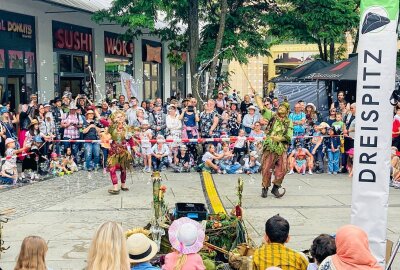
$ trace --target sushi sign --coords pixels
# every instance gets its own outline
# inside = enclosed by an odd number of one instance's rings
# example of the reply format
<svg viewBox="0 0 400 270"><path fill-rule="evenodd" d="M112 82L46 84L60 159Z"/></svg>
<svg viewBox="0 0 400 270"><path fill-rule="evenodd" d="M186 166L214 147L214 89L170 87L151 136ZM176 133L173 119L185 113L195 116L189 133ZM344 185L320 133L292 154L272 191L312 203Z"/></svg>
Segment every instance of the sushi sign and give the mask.
<svg viewBox="0 0 400 270"><path fill-rule="evenodd" d="M353 181L352 208L351 223L363 228L368 234L372 251L382 266L385 262L387 218L390 171L391 122L393 109L389 104L390 97L395 87L396 60L397 46L397 36L396 29L398 20L399 0L361 0L361 16L358 53L358 68L355 143Z"/></svg>

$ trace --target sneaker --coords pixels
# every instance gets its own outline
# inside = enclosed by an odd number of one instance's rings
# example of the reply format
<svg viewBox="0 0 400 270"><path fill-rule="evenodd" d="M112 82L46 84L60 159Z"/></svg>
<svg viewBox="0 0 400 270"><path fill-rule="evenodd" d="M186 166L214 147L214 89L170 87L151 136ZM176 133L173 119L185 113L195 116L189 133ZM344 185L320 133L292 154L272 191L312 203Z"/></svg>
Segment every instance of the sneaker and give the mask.
<svg viewBox="0 0 400 270"><path fill-rule="evenodd" d="M313 173L310 169L308 173L309 175L313 175Z"/></svg>
<svg viewBox="0 0 400 270"><path fill-rule="evenodd" d="M142 171L145 172L147 172L148 167L144 167Z"/></svg>
<svg viewBox="0 0 400 270"><path fill-rule="evenodd" d="M106 174L107 173L107 169L105 168L103 168L103 174Z"/></svg>
<svg viewBox="0 0 400 270"><path fill-rule="evenodd" d="M26 177L24 173L23 171L20 176L21 179L27 178Z"/></svg>
<svg viewBox="0 0 400 270"><path fill-rule="evenodd" d="M149 173L153 172L152 171L150 167L148 167L145 172Z"/></svg>
<svg viewBox="0 0 400 270"><path fill-rule="evenodd" d="M236 173L238 174L242 174L243 172L243 170L239 169L239 171L238 169Z"/></svg>
<svg viewBox="0 0 400 270"><path fill-rule="evenodd" d="M294 171L292 170L290 170L288 174L289 175L294 174Z"/></svg>
<svg viewBox="0 0 400 270"><path fill-rule="evenodd" d="M328 174L329 175L331 175L333 173L329 171Z"/></svg>
<svg viewBox="0 0 400 270"><path fill-rule="evenodd" d="M335 175L339 174L337 172L333 172L334 176Z"/></svg>
<svg viewBox="0 0 400 270"><path fill-rule="evenodd" d="M36 172L34 175L34 179L37 180L41 179L40 178L40 177Z"/></svg>
<svg viewBox="0 0 400 270"><path fill-rule="evenodd" d="M302 175L305 175L305 170L303 170L302 173Z"/></svg>

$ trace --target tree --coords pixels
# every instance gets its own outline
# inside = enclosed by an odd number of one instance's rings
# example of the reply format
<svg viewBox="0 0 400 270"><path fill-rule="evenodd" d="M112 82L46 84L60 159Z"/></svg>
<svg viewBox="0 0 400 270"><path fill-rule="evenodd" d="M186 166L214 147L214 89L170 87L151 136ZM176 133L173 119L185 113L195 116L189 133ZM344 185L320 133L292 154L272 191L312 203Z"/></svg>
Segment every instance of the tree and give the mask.
<svg viewBox="0 0 400 270"><path fill-rule="evenodd" d="M281 0L278 11L268 16L269 33L281 39L296 39L302 42L309 43L314 43L318 45L320 56L323 60L333 63L335 56L335 42L344 42L345 34L347 31L351 31L358 27L359 21L358 9L360 0Z"/></svg>
<svg viewBox="0 0 400 270"><path fill-rule="evenodd" d="M144 31L149 34L159 36L162 41L169 41L168 45L171 52L168 56L170 62L176 65L182 64L182 60L174 51L188 51L192 82L192 93L199 99L199 67L203 70L209 70L212 74L212 87L215 82L215 78L221 76L221 69L223 60L236 60L242 63L247 63L247 57L259 55L267 55L270 44L266 34L267 21L265 17L269 14L269 10L277 7L273 0L262 0L258 1L250 0L190 0L186 1L176 0L114 0L111 8L96 13L93 17L96 22L114 22L128 28L126 35L132 38L142 35ZM156 29L155 25L163 14L164 25ZM204 25L200 30L199 21Z"/></svg>

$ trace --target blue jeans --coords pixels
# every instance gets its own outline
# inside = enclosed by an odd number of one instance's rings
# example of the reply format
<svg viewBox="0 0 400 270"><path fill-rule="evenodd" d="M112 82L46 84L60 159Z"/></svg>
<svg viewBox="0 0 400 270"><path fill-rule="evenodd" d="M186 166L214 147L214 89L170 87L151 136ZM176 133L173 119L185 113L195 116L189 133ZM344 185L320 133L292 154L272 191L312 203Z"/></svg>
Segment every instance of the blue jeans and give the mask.
<svg viewBox="0 0 400 270"><path fill-rule="evenodd" d="M93 169L93 168L90 163L91 163L93 157L94 168L99 167L100 155L100 147L99 143L84 143L85 155L85 165L86 169Z"/></svg>
<svg viewBox="0 0 400 270"><path fill-rule="evenodd" d="M332 152L333 151L329 149L328 152L328 172L338 172L339 170L339 163L340 151Z"/></svg>
<svg viewBox="0 0 400 270"><path fill-rule="evenodd" d="M73 157L74 155L74 160L76 163L77 154L79 150L78 151L78 147L77 143L64 142L63 144L64 148L64 153L60 153L65 155L67 148L71 148L72 152ZM66 137L62 138L65 140L69 140L72 138Z"/></svg>
<svg viewBox="0 0 400 270"><path fill-rule="evenodd" d="M318 148L313 156L314 156L315 169L318 169L323 170L324 168L324 155L322 147L318 147ZM315 145L313 145L310 150L311 153L314 149Z"/></svg>
<svg viewBox="0 0 400 270"><path fill-rule="evenodd" d="M106 168L107 167L108 151L110 151L106 148L101 147L102 152L103 154L103 158L102 162L103 168Z"/></svg>
<svg viewBox="0 0 400 270"><path fill-rule="evenodd" d="M260 166L258 165L254 165L254 166L244 169L244 170L245 173L250 172L248 173L254 174L258 173L260 169Z"/></svg>
<svg viewBox="0 0 400 270"><path fill-rule="evenodd" d="M152 157L152 162L153 170L156 171L161 171L161 169L163 166L168 167L169 163L168 165L168 158L166 157L162 157L164 158L159 159L153 156Z"/></svg>
<svg viewBox="0 0 400 270"><path fill-rule="evenodd" d="M219 164L221 170L224 171L226 171L227 174L235 174L237 170L238 170L242 167L241 166L240 164L235 164L229 165L222 163Z"/></svg>

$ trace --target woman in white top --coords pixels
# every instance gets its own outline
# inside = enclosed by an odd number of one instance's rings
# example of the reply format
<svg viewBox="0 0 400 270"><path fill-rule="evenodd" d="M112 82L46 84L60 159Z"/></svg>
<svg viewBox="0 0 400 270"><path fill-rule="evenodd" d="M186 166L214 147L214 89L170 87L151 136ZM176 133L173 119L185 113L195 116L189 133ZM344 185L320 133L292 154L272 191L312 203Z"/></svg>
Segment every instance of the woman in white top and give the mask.
<svg viewBox="0 0 400 270"><path fill-rule="evenodd" d="M166 122L167 132L168 136L170 136L174 139L179 139L181 138L182 130L182 122L179 118L179 113L178 115L176 105L172 104L168 106L168 114L166 117Z"/></svg>

